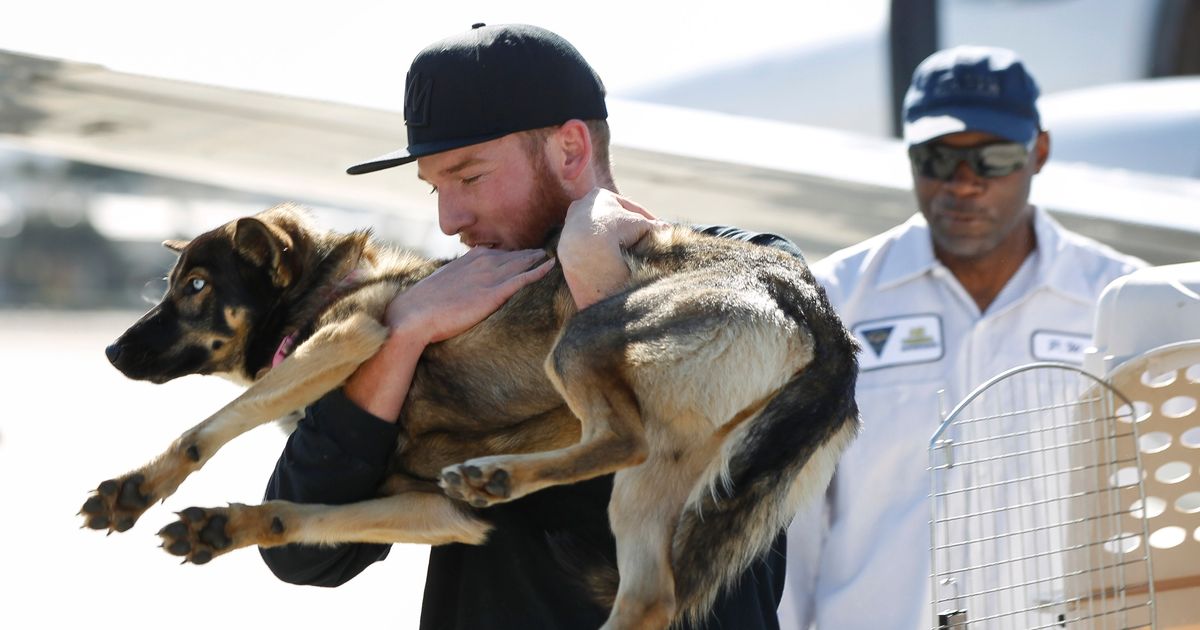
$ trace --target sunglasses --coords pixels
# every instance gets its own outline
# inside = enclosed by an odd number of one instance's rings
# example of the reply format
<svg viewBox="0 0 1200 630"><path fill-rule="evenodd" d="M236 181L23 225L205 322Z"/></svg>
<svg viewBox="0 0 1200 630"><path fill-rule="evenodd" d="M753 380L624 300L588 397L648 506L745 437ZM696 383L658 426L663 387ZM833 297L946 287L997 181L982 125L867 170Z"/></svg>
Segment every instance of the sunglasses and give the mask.
<svg viewBox="0 0 1200 630"><path fill-rule="evenodd" d="M914 171L921 176L943 181L951 180L959 164L965 162L972 171L980 177L993 178L1008 175L1024 167L1028 162L1033 142L1028 145L1016 142L998 142L981 146L961 148L932 143L916 145L909 148L909 155Z"/></svg>

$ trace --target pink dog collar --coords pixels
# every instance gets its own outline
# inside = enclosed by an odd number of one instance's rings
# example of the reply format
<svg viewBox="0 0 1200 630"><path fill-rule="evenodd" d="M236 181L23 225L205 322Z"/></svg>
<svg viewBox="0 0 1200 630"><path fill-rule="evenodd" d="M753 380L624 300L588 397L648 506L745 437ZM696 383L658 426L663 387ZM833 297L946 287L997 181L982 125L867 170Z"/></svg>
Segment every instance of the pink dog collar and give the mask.
<svg viewBox="0 0 1200 630"><path fill-rule="evenodd" d="M279 365L291 352L293 348L295 340L299 331L295 331L283 338L272 359L271 366L273 368Z"/></svg>
<svg viewBox="0 0 1200 630"><path fill-rule="evenodd" d="M295 341L299 333L298 329L283 338L273 356L271 363L271 368L276 367L286 359L294 349ZM355 269L338 282L326 303L329 304L335 301L340 296L344 294L349 287L360 279L363 275L361 269Z"/></svg>

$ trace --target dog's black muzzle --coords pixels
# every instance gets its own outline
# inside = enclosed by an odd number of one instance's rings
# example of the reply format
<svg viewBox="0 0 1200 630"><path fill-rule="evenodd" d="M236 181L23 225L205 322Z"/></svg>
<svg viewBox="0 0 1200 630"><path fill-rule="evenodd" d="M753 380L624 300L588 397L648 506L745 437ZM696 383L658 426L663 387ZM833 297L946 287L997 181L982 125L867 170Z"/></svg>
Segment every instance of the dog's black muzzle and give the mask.
<svg viewBox="0 0 1200 630"><path fill-rule="evenodd" d="M131 379L162 383L184 375L198 373L210 358L210 353L204 348L186 343L176 315L160 304L147 313L116 340L105 349L106 356L113 366Z"/></svg>

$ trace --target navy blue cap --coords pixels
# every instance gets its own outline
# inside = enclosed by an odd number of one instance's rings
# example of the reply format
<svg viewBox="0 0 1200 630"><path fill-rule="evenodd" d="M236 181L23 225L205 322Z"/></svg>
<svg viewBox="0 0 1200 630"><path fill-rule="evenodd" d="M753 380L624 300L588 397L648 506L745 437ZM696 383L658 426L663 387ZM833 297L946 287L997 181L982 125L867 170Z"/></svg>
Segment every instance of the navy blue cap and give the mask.
<svg viewBox="0 0 1200 630"><path fill-rule="evenodd" d="M1000 48L961 46L936 52L923 61L916 69L904 100L904 139L909 146L920 144L951 133L966 131L980 131L990 133L1012 141L1026 143L1031 142L1040 129L1040 119L1036 104L1040 90L1014 51Z"/></svg>
<svg viewBox="0 0 1200 630"><path fill-rule="evenodd" d="M475 25L472 29L431 44L415 56L406 79L404 114L408 137L408 147L347 168L349 174L367 173L411 162L417 158L492 140L516 132L558 125L572 119L606 119L605 89L597 74L569 42L548 30L528 25Z"/></svg>

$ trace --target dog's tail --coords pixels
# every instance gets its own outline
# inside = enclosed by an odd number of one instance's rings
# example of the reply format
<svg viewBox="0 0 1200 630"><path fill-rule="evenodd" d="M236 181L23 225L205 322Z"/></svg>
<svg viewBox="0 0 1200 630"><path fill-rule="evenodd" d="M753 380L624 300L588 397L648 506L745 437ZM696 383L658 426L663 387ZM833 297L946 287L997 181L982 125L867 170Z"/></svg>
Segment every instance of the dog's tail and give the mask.
<svg viewBox="0 0 1200 630"><path fill-rule="evenodd" d="M697 622L705 616L723 587L730 586L753 561L767 550L805 500L824 491L842 450L858 432L859 422L855 396L858 345L834 314L822 290L809 276L804 283L780 282L772 284L773 297L787 315L809 329L815 344L813 360L792 378L771 398L758 414L739 425L726 440L723 454L713 465L722 468L704 477L718 481L694 493L682 512L672 545L677 609L676 619Z"/></svg>

